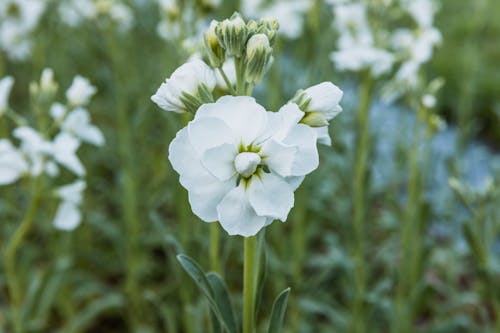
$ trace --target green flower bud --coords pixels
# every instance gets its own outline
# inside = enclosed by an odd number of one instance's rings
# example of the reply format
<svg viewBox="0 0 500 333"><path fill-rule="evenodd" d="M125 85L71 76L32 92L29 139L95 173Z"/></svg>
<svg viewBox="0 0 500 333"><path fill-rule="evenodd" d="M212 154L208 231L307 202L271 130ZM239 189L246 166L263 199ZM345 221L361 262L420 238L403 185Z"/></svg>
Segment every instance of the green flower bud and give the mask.
<svg viewBox="0 0 500 333"><path fill-rule="evenodd" d="M241 57L244 51L245 46L248 36L248 30L246 25L244 21L238 13L234 13L232 17L223 21L217 25L216 32L218 38L221 46L227 51L230 56Z"/></svg>
<svg viewBox="0 0 500 333"><path fill-rule="evenodd" d="M216 30L219 23L217 21L213 20L210 25L204 36L205 45L208 55L209 60L212 67L217 68L221 67L225 60L225 51L222 47L217 37Z"/></svg>
<svg viewBox="0 0 500 333"><path fill-rule="evenodd" d="M266 35L268 37L270 45L273 46L275 42L279 25L278 21L275 19L260 19L259 24L258 33L262 33Z"/></svg>
<svg viewBox="0 0 500 333"><path fill-rule="evenodd" d="M246 81L250 83L256 83L260 81L267 70L269 66L271 58L272 53L272 49L269 43L268 37L264 34L254 34L248 41L246 47L246 61L247 65L246 72Z"/></svg>
<svg viewBox="0 0 500 333"><path fill-rule="evenodd" d="M329 123L324 114L320 112L309 112L305 114L305 115L301 120L300 122L304 124L308 125L312 127L319 127L328 126Z"/></svg>

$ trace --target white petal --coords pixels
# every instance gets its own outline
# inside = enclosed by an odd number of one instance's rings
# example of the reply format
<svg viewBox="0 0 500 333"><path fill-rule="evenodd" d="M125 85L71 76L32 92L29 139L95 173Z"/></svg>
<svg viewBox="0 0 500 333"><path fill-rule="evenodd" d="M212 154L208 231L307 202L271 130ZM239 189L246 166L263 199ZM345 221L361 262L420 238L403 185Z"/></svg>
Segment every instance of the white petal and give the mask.
<svg viewBox="0 0 500 333"><path fill-rule="evenodd" d="M295 158L296 153L298 149L297 147L285 145L272 139L265 142L260 153L261 155L265 156L264 163L272 170L284 177L292 175L292 169Z"/></svg>
<svg viewBox="0 0 500 333"><path fill-rule="evenodd" d="M28 169L27 163L20 152L13 146L9 140L5 139L0 139L0 185L10 184L14 182L22 176Z"/></svg>
<svg viewBox="0 0 500 333"><path fill-rule="evenodd" d="M309 126L302 124L296 124L289 132L284 141L285 144L292 145L296 145L298 148L292 169L292 175L297 176L305 175L311 172L317 168L319 164L319 158L316 145L317 137L313 130Z"/></svg>
<svg viewBox="0 0 500 333"><path fill-rule="evenodd" d="M246 237L255 235L265 224L268 219L264 216L258 216L250 204L247 192L242 182L240 185L229 192L220 203L217 208L219 222L223 228L227 231L229 235L240 235Z"/></svg>
<svg viewBox="0 0 500 333"><path fill-rule="evenodd" d="M76 205L80 204L82 200L82 192L86 189L86 185L85 181L81 180L76 181L67 185L59 187L57 190L57 195L66 202L70 202Z"/></svg>
<svg viewBox="0 0 500 333"><path fill-rule="evenodd" d="M302 183L305 177L303 176L293 176L289 177L286 177L285 180L290 186L293 192L294 191L302 184Z"/></svg>
<svg viewBox="0 0 500 333"><path fill-rule="evenodd" d="M328 126L325 126L321 127L313 128L317 136L317 142L324 145L329 146L331 146L331 138L328 131Z"/></svg>
<svg viewBox="0 0 500 333"><path fill-rule="evenodd" d="M307 111L312 112L324 112L327 116L327 120L330 120L343 110L339 105L340 100L342 99L343 93L338 87L331 82L323 82L308 88L304 91L311 100L308 106Z"/></svg>
<svg viewBox="0 0 500 333"><path fill-rule="evenodd" d="M294 206L294 198L291 186L282 178L272 173L262 173L260 177L252 177L248 189L250 203L258 215L277 218L283 221L285 221L291 208Z"/></svg>
<svg viewBox="0 0 500 333"><path fill-rule="evenodd" d="M244 145L248 145L254 141L265 129L267 124L267 113L265 109L257 103L254 98L247 96L227 96L220 97L215 103L205 104L200 107L196 113L195 120L208 117L215 117L220 119L226 123L237 137Z"/></svg>
<svg viewBox="0 0 500 333"><path fill-rule="evenodd" d="M59 206L54 219L53 223L55 228L66 231L71 231L75 229L80 224L81 220L81 213L78 207L72 203L63 201Z"/></svg>
<svg viewBox="0 0 500 333"><path fill-rule="evenodd" d="M85 170L82 164L76 155L76 151L81 143L75 138L67 133L62 132L56 136L53 143L53 147L52 154L55 160L59 163L67 168L78 176L82 176L85 174Z"/></svg>
<svg viewBox="0 0 500 333"><path fill-rule="evenodd" d="M214 177L215 182L203 184L202 186L197 186L195 189L188 192L189 200L193 213L206 222L215 222L218 218L217 207L228 192L235 188L236 182L236 176L224 182L220 181Z"/></svg>
<svg viewBox="0 0 500 333"><path fill-rule="evenodd" d="M234 165L234 161L236 156L238 152L235 146L231 144L222 144L222 145L209 149L203 154L202 162L206 169L221 181L227 180L235 175L236 171Z"/></svg>
<svg viewBox="0 0 500 333"><path fill-rule="evenodd" d="M221 145L227 143L235 143L234 135L230 128L226 124L226 123L219 119L211 117L211 118L196 119L188 124L188 131L189 139L192 145L198 152L201 156L207 150Z"/></svg>

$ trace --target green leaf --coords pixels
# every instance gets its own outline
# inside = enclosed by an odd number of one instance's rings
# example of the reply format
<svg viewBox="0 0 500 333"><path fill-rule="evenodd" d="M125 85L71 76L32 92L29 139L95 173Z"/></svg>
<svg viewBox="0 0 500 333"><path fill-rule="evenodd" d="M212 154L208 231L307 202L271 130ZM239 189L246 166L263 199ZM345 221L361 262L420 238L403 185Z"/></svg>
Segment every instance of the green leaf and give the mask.
<svg viewBox="0 0 500 333"><path fill-rule="evenodd" d="M211 333L222 333L223 331L223 330L220 324L219 320L213 310L210 310L211 328Z"/></svg>
<svg viewBox="0 0 500 333"><path fill-rule="evenodd" d="M281 332L283 325L287 304L288 298L290 292L290 288L287 288L279 294L275 301L273 305L269 327L268 332L271 333L277 333Z"/></svg>
<svg viewBox="0 0 500 333"><path fill-rule="evenodd" d="M219 310L224 322L228 329L230 333L235 333L239 332L235 317L232 305L230 299L229 293L225 284L222 279L216 272L211 272L206 275L208 281L211 286L214 293L214 297Z"/></svg>
<svg viewBox="0 0 500 333"><path fill-rule="evenodd" d="M216 293L199 265L191 258L185 255L180 255L176 256L181 265L184 269L191 277L207 298L209 302L210 306L212 310L219 320L222 325L230 332L238 332L230 329L233 327L232 322L226 322L226 317L227 313L223 315L220 307L216 300L217 297L222 299L225 297L221 295L220 289L216 297Z"/></svg>

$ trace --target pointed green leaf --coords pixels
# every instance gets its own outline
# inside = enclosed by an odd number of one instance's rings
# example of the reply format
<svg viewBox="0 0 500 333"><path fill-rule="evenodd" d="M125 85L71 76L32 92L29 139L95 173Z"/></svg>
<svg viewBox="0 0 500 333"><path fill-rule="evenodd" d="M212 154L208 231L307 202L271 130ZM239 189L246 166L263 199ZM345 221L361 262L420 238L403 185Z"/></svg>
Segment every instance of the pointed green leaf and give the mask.
<svg viewBox="0 0 500 333"><path fill-rule="evenodd" d="M211 272L206 275L207 279L211 286L214 293L214 297L219 310L224 322L228 329L230 333L235 333L239 332L235 317L232 305L230 299L229 293L225 284L220 276L217 273Z"/></svg>
<svg viewBox="0 0 500 333"><path fill-rule="evenodd" d="M279 294L274 303L271 314L271 318L268 331L270 333L278 333L282 331L283 325L287 304L288 298L290 292L290 288L287 288Z"/></svg>
<svg viewBox="0 0 500 333"><path fill-rule="evenodd" d="M213 310L210 310L211 328L211 333L223 333L223 330L220 324L219 320Z"/></svg>

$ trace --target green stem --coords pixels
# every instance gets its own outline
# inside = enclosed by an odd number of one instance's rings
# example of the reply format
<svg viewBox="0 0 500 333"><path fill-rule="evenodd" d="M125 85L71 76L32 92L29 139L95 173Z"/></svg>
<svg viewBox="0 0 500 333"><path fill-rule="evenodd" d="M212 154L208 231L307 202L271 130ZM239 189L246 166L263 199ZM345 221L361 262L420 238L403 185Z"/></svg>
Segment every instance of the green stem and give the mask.
<svg viewBox="0 0 500 333"><path fill-rule="evenodd" d="M421 253L420 242L420 224L418 218L418 212L420 208L420 199L421 195L420 186L421 175L420 168L420 164L419 147L422 141L420 136L425 119L424 118L426 110L420 106L417 112L413 130L413 140L411 149L408 156L409 164L408 195L407 202L402 222L401 251L401 256L399 264L399 275L396 299L395 322L392 326L392 332L410 332L412 329L412 324L414 320L414 306L415 302L414 297L418 281L419 269Z"/></svg>
<svg viewBox="0 0 500 333"><path fill-rule="evenodd" d="M220 273L219 254L220 231L220 229L217 222L215 222L210 224L210 266L212 271Z"/></svg>
<svg viewBox="0 0 500 333"><path fill-rule="evenodd" d="M217 69L221 75L224 81L225 82L227 87L232 95L236 95L237 93L234 88L227 76L222 67L218 67Z"/></svg>
<svg viewBox="0 0 500 333"><path fill-rule="evenodd" d="M245 71L243 58L235 58L235 67L237 82L237 95L244 95L246 91L245 90L245 82L244 77Z"/></svg>
<svg viewBox="0 0 500 333"><path fill-rule="evenodd" d="M257 274L256 263L256 236L244 238L244 270L243 293L243 333L254 333L255 321L254 316L255 308L256 272Z"/></svg>
<svg viewBox="0 0 500 333"><path fill-rule="evenodd" d="M34 217L39 204L40 196L39 197L40 176L33 181L31 200L27 211L22 221L6 245L5 254L5 265L7 284L11 300L12 318L15 333L23 333L23 324L19 309L22 301L23 293L20 283L20 279L16 273L16 257L17 251L26 236L29 232L33 224Z"/></svg>
<svg viewBox="0 0 500 333"><path fill-rule="evenodd" d="M139 235L141 230L138 216L137 205L135 176L135 172L133 164L133 152L128 110L128 94L125 87L119 83L128 82L125 78L127 70L126 66L123 62L121 56L123 53L118 46L113 31L108 29L107 34L110 55L112 63L113 74L117 83L114 90L116 104L119 144L119 152L123 167L122 171L122 212L125 226L126 254L126 268L125 291L129 300L129 319L134 330L137 329L142 317L144 307L142 305L139 286L139 267L141 260L140 256Z"/></svg>
<svg viewBox="0 0 500 333"><path fill-rule="evenodd" d="M361 87L359 108L357 116L357 125L358 137L356 150L353 191L353 197L354 219L353 223L354 231L354 239L355 283L356 290L353 305L352 324L353 332L360 333L366 331L365 324L364 298L366 286L366 278L364 254L364 222L366 213L365 200L365 192L367 168L367 159L370 151L369 138L370 134L369 115L374 81L373 81L370 72L366 72Z"/></svg>

